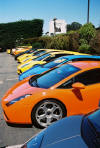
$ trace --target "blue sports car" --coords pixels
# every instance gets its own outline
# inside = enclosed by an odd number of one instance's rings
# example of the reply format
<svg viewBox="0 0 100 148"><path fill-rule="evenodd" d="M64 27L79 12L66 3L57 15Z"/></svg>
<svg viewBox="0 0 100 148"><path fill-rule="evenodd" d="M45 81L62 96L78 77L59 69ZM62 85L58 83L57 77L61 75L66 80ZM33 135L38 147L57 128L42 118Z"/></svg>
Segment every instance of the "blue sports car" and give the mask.
<svg viewBox="0 0 100 148"><path fill-rule="evenodd" d="M71 116L67 118L62 119L48 127L48 128L44 130L24 144L21 148L100 148L100 109L97 110L89 114L84 116L80 115L75 116Z"/></svg>
<svg viewBox="0 0 100 148"><path fill-rule="evenodd" d="M40 74L50 69L55 67L56 66L69 62L74 61L85 61L90 60L88 61L93 60L100 60L100 56L96 56L88 55L90 56L86 55L71 55L69 56L63 56L56 59L52 61L41 66L42 65L36 65L23 73L19 76L19 80L22 80L27 77L35 74Z"/></svg>

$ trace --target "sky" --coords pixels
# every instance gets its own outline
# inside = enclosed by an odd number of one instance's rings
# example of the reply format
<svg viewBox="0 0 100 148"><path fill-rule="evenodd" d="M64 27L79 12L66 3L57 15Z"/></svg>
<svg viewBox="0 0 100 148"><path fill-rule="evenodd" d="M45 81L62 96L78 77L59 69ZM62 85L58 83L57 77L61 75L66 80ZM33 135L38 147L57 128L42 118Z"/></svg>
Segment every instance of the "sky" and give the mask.
<svg viewBox="0 0 100 148"><path fill-rule="evenodd" d="M44 21L44 26L43 31L44 33L48 31L49 31L49 21L53 19L54 18L66 20L67 24L71 24L73 22L78 22L82 24L85 24L87 20L87 8L88 0L0 0L0 23L4 23L13 22L21 20L26 20L39 19L43 19ZM92 22L96 27L100 26L100 0L90 0L90 22Z"/></svg>

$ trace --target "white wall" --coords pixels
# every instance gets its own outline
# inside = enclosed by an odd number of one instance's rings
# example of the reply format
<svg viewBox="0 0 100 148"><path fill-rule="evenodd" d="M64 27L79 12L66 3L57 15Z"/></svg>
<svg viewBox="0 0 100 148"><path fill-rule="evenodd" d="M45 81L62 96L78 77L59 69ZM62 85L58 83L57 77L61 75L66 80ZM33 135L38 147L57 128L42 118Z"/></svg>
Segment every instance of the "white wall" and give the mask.
<svg viewBox="0 0 100 148"><path fill-rule="evenodd" d="M55 34L57 34L66 33L66 29L67 23L66 24L65 20L57 20L59 19L55 20L56 24L56 30ZM54 21L52 19L49 23L49 35L54 34Z"/></svg>

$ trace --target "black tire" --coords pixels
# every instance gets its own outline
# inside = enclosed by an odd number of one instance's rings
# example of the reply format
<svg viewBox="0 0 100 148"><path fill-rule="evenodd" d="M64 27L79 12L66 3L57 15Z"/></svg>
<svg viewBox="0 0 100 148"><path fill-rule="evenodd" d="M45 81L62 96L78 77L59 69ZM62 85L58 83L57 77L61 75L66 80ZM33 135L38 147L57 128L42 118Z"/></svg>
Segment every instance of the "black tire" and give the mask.
<svg viewBox="0 0 100 148"><path fill-rule="evenodd" d="M47 126L40 124L37 120L36 114L38 110L38 113L40 111L39 108L44 105L50 105L50 103L57 107L58 105L59 110L57 111L57 108L54 112L56 111L57 112L61 113L60 112L61 110L62 116L60 119L66 116L67 116L67 111L64 105L65 104L63 104L59 101L55 99L47 99L45 100L44 100L38 103L33 109L31 113L31 119L34 126L40 128L44 128L48 126L46 125ZM48 112L44 113L44 115L49 116L47 113ZM53 122L51 123L55 122L54 120ZM56 114L58 113L54 113ZM59 116L58 114L57 116ZM45 118L47 118L46 116ZM51 119L53 120L55 119Z"/></svg>

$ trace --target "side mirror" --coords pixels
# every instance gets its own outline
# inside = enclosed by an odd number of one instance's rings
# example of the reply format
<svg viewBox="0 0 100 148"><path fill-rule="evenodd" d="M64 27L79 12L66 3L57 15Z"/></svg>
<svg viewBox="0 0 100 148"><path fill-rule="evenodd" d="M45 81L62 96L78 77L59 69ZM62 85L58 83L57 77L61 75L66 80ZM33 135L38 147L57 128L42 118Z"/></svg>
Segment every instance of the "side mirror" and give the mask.
<svg viewBox="0 0 100 148"><path fill-rule="evenodd" d="M72 83L72 88L79 89L85 89L85 85L83 83L77 82L73 84Z"/></svg>

